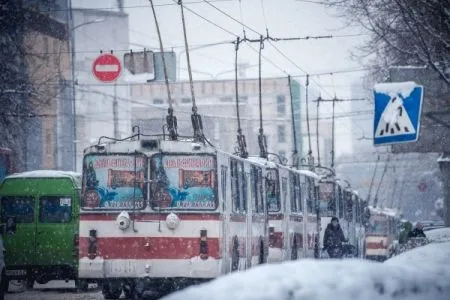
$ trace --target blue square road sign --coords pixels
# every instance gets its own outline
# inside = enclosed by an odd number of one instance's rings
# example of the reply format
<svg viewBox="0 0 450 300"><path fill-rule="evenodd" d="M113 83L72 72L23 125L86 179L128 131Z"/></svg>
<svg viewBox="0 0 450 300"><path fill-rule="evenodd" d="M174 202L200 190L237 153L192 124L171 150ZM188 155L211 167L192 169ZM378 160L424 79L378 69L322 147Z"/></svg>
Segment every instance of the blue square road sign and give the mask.
<svg viewBox="0 0 450 300"><path fill-rule="evenodd" d="M374 145L383 145L410 142L416 142L419 136L420 120L423 98L423 87L413 82L401 82L397 83L383 83L375 85L374 90L374 100L375 104L374 119L374 130L373 135Z"/></svg>

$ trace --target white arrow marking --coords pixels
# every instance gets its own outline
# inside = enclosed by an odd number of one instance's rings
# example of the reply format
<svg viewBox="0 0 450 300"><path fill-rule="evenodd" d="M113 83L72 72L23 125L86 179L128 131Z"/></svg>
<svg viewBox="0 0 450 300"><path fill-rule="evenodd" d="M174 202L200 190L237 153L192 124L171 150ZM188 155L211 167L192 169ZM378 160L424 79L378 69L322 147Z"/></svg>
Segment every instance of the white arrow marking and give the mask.
<svg viewBox="0 0 450 300"><path fill-rule="evenodd" d="M118 72L119 70L119 65L115 64L111 64L113 65L96 65L95 67L95 71L100 72Z"/></svg>

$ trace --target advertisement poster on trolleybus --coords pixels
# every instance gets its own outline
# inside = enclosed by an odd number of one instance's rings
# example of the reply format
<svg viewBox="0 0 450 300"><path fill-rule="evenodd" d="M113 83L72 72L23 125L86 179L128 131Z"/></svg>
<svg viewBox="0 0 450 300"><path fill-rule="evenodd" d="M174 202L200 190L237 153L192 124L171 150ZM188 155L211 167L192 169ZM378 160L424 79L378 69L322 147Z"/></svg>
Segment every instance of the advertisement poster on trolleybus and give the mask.
<svg viewBox="0 0 450 300"><path fill-rule="evenodd" d="M192 209L215 209L217 205L216 196L216 162L214 156L196 156L186 155L182 156L178 155L157 155L152 158L152 202L153 208Z"/></svg>
<svg viewBox="0 0 450 300"><path fill-rule="evenodd" d="M83 167L82 208L87 209L140 209L144 207L144 178L145 170L143 157L128 155L90 155L85 157Z"/></svg>

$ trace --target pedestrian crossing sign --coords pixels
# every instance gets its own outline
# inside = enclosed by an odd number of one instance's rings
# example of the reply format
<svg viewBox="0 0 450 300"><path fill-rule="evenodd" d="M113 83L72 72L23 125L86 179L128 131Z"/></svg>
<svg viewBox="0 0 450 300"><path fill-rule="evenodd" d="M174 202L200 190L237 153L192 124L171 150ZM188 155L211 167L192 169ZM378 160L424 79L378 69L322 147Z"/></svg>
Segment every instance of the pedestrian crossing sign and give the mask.
<svg viewBox="0 0 450 300"><path fill-rule="evenodd" d="M420 119L423 97L423 87L413 82L401 82L399 83L388 83L376 84L374 88L374 101L375 105L374 118L374 145L382 145L417 141L419 135Z"/></svg>

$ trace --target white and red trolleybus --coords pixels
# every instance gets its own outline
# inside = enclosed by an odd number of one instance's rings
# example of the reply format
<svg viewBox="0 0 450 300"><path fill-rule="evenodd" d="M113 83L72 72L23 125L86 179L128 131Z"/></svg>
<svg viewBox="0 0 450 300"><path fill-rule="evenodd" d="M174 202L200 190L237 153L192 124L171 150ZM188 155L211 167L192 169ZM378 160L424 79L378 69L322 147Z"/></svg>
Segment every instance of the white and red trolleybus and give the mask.
<svg viewBox="0 0 450 300"><path fill-rule="evenodd" d="M269 243L268 262L274 263L302 258L314 258L318 256L318 221L315 209L315 198L316 200L315 188L320 178L316 173L306 170L299 170L286 167L264 159L259 157L250 157L247 159L252 162L263 166L263 172L265 179L265 193L267 202Z"/></svg>
<svg viewBox="0 0 450 300"><path fill-rule="evenodd" d="M369 221L366 230L364 255L366 259L379 261L383 261L391 257L396 251L396 242L398 239L398 223L400 219L396 212L391 210L369 207L370 215Z"/></svg>
<svg viewBox="0 0 450 300"><path fill-rule="evenodd" d="M283 259L311 256L314 250L315 229L318 223L312 213L314 194L308 194L308 183L315 179L298 171L276 165L268 165L260 160L245 159L218 151L214 148L191 140L170 141L162 137L131 139L98 144L85 149L83 166L82 203L80 210L79 249L79 279L101 282L105 299L117 298L123 290L127 297L141 296L145 293L170 291L193 283L211 279L223 274L267 262L270 235L274 244L275 226L269 226L269 216L281 213L283 221L283 232L282 249L288 250Z"/></svg>
<svg viewBox="0 0 450 300"><path fill-rule="evenodd" d="M356 191L351 190L348 184L343 184L340 180L332 178L322 178L319 183L319 188L318 197L319 201L321 225L320 236L321 245L323 246L323 240L325 231L333 216L337 217L345 236L352 247L354 247L354 256L362 257L364 240L363 212L365 207L364 203Z"/></svg>

